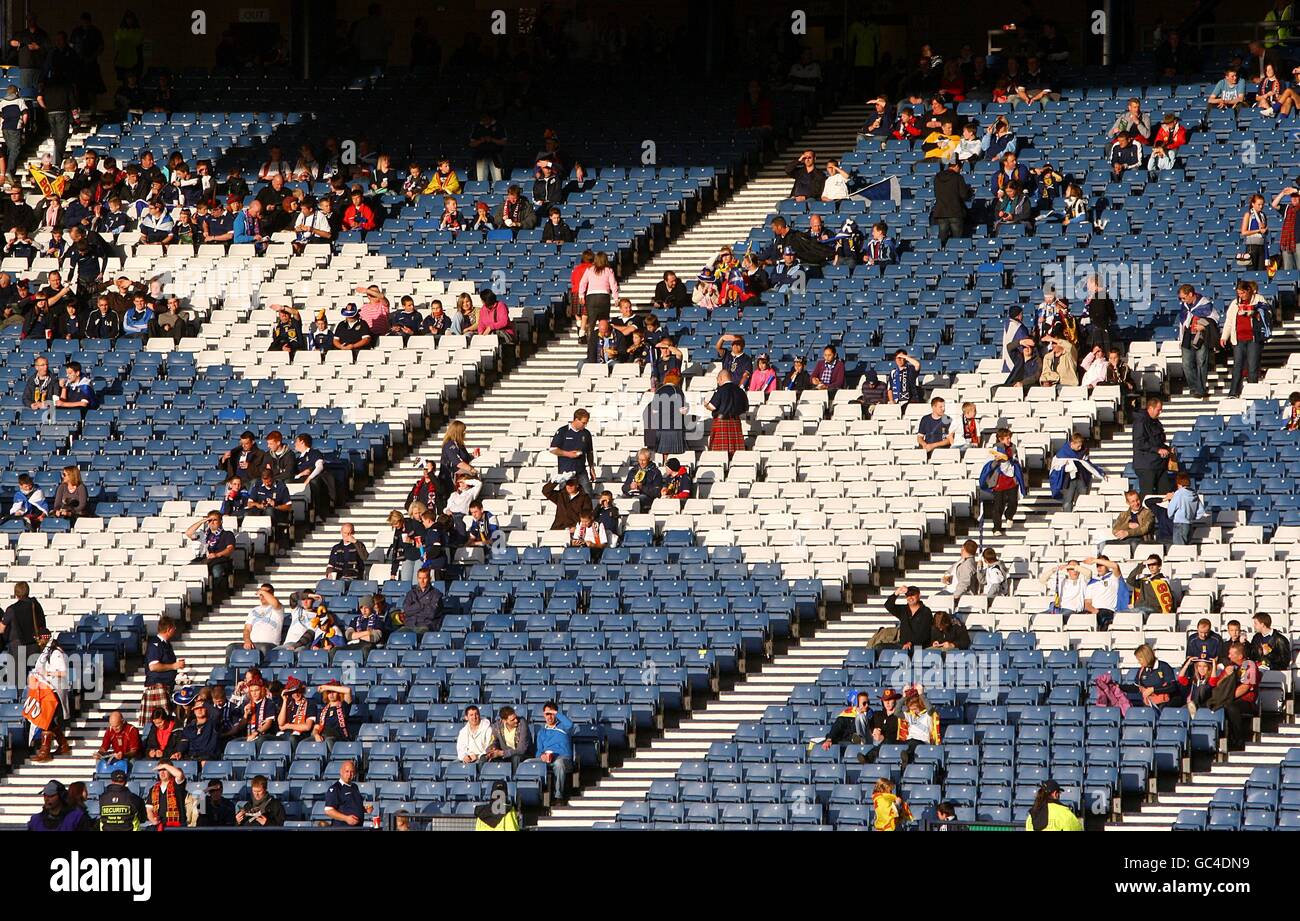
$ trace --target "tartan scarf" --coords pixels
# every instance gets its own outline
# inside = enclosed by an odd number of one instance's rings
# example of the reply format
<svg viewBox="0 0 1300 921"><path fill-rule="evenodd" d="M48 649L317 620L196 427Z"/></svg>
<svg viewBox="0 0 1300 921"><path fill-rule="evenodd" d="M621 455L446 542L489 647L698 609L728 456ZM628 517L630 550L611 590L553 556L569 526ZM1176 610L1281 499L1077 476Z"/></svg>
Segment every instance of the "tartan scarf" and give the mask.
<svg viewBox="0 0 1300 921"><path fill-rule="evenodd" d="M155 810L162 818L156 827L160 831L167 827L178 827L184 824L182 820L181 806L177 793L177 788L174 782L169 783L164 794L161 782L154 785L150 793L150 801ZM165 795L165 807L161 803Z"/></svg>

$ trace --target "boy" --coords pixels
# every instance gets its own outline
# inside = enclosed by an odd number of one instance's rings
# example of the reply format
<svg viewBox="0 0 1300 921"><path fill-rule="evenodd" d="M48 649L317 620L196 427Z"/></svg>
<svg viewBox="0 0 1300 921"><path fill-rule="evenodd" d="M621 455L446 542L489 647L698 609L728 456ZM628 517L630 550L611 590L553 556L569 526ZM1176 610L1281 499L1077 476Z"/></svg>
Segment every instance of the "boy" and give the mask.
<svg viewBox="0 0 1300 921"><path fill-rule="evenodd" d="M8 514L7 519L21 518L25 521L30 531L38 530L42 521L50 512L42 491L37 488L31 476L27 474L21 474L18 479L18 490Z"/></svg>
<svg viewBox="0 0 1300 921"><path fill-rule="evenodd" d="M1204 502L1192 488L1190 476L1183 471L1176 475L1176 490L1166 496L1167 512L1173 527L1173 544L1178 545L1190 544L1190 535L1195 522L1205 514Z"/></svg>

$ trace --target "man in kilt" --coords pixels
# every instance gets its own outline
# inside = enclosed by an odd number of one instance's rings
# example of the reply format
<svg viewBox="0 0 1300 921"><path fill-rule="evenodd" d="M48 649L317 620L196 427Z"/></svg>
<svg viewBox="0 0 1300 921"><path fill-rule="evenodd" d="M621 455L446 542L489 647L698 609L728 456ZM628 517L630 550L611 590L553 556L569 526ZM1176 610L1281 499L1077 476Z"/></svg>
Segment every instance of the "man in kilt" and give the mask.
<svg viewBox="0 0 1300 921"><path fill-rule="evenodd" d="M147 726L155 708L161 708L171 713L172 695L175 686L177 673L185 668L185 660L177 658L171 643L177 631L176 620L164 614L159 619L157 634L149 640L145 656L146 672L145 683L137 716L137 725Z"/></svg>
<svg viewBox="0 0 1300 921"><path fill-rule="evenodd" d="M741 416L749 410L747 395L733 380L727 370L721 370L717 378L718 387L706 405L713 415L713 423L709 446L710 450L725 451L730 456L746 448Z"/></svg>

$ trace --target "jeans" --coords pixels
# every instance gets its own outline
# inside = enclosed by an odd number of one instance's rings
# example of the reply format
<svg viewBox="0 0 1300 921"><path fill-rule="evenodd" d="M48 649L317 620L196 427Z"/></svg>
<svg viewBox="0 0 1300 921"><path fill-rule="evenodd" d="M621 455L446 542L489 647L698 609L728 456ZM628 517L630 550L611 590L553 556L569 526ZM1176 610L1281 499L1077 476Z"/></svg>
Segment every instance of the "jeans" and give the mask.
<svg viewBox="0 0 1300 921"><path fill-rule="evenodd" d="M1231 373L1230 397L1239 397L1242 392L1242 379L1244 370L1247 382L1256 383L1259 379L1261 354L1261 343L1259 339L1253 339L1246 342L1239 342L1233 346L1233 357Z"/></svg>
<svg viewBox="0 0 1300 921"><path fill-rule="evenodd" d="M1207 345L1199 349L1191 349L1184 347L1181 350L1182 363L1188 390L1195 397L1202 397L1208 394L1208 379L1210 368L1210 349Z"/></svg>
<svg viewBox="0 0 1300 921"><path fill-rule="evenodd" d="M1300 267L1297 260L1296 249L1293 247L1288 249L1286 248L1281 249L1281 269L1295 269Z"/></svg>
<svg viewBox="0 0 1300 921"><path fill-rule="evenodd" d="M7 165L9 172L14 172L20 160L22 141L22 132L18 129L4 129L2 133L6 149Z"/></svg>
<svg viewBox="0 0 1300 921"><path fill-rule="evenodd" d="M490 179L494 182L502 181L503 175L502 168L489 158L475 160L475 176L477 181L484 181Z"/></svg>
<svg viewBox="0 0 1300 921"><path fill-rule="evenodd" d="M395 572L393 578L399 581L414 583L416 574L421 565L421 560L417 559L415 560L408 560L399 562L395 568Z"/></svg>
<svg viewBox="0 0 1300 921"><path fill-rule="evenodd" d="M70 130L70 111L52 111L47 113L51 137L54 146L53 163L61 165L66 149L66 145Z"/></svg>
<svg viewBox="0 0 1300 921"><path fill-rule="evenodd" d="M569 758L556 756L549 765L549 771L553 779L554 796L558 799L563 799L567 797L567 791L568 777L572 770L572 763Z"/></svg>
<svg viewBox="0 0 1300 921"><path fill-rule="evenodd" d="M964 236L964 221L960 218L937 218L936 223L938 230L938 235L941 246L945 246L948 239L954 236L960 237Z"/></svg>
<svg viewBox="0 0 1300 921"><path fill-rule="evenodd" d="M1190 536L1192 527L1192 523L1173 523L1172 528L1173 535L1172 540L1173 545L1186 545L1190 543Z"/></svg>
<svg viewBox="0 0 1300 921"><path fill-rule="evenodd" d="M1076 477L1067 481L1062 490L1062 501L1064 511L1072 511L1078 498L1086 493L1087 489L1081 477Z"/></svg>

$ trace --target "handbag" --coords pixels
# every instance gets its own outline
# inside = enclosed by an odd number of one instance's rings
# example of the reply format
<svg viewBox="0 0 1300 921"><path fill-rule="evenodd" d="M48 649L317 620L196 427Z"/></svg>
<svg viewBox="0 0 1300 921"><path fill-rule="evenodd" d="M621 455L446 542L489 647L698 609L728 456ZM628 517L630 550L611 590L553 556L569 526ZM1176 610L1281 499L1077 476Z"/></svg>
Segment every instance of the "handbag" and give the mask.
<svg viewBox="0 0 1300 921"><path fill-rule="evenodd" d="M1249 252L1238 252L1235 256L1235 260L1238 267L1244 268L1250 266L1253 260L1253 258Z"/></svg>

